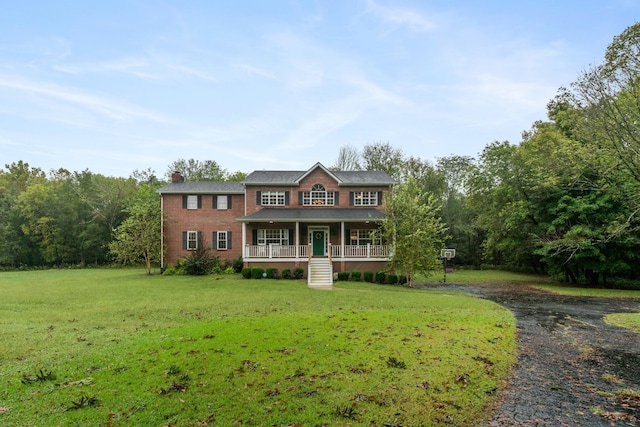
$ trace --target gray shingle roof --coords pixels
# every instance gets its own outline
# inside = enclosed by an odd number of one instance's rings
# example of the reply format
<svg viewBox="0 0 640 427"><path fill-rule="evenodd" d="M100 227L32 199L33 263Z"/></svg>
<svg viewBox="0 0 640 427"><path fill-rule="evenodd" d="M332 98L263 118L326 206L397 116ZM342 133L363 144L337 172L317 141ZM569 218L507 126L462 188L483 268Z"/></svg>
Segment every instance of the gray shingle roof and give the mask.
<svg viewBox="0 0 640 427"><path fill-rule="evenodd" d="M192 182L182 182L172 183L157 190L158 193L163 194L221 194L244 194L245 190L244 185L239 182L233 182L196 181Z"/></svg>
<svg viewBox="0 0 640 427"><path fill-rule="evenodd" d="M373 208L265 208L257 212L237 219L242 222L251 222L274 221L282 222L313 221L323 222L336 221L378 221L384 218L384 214L378 210Z"/></svg>
<svg viewBox="0 0 640 427"><path fill-rule="evenodd" d="M389 185L396 184L396 181L383 171L334 171L334 175L340 179L343 184L372 185Z"/></svg>
<svg viewBox="0 0 640 427"><path fill-rule="evenodd" d="M287 171L263 170L261 171L255 171L249 174L243 181L243 183L253 185L267 184L286 185L295 184L297 179L307 171Z"/></svg>
<svg viewBox="0 0 640 427"><path fill-rule="evenodd" d="M300 179L318 167L326 170L336 178L340 185L391 185L397 182L384 171L329 171L325 167L318 163L306 171L279 171L269 170L255 171L248 175L243 182L249 185L261 185L265 184L272 185L297 185Z"/></svg>

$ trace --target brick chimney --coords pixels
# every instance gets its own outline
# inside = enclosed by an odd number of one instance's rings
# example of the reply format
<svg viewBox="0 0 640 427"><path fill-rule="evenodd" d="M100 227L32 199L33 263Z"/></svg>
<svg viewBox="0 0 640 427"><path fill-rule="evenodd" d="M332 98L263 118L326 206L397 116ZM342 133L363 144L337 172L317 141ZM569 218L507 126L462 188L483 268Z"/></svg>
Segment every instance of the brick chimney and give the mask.
<svg viewBox="0 0 640 427"><path fill-rule="evenodd" d="M174 171L171 176L171 182L174 183L179 183L184 182L184 179L182 175L179 171Z"/></svg>

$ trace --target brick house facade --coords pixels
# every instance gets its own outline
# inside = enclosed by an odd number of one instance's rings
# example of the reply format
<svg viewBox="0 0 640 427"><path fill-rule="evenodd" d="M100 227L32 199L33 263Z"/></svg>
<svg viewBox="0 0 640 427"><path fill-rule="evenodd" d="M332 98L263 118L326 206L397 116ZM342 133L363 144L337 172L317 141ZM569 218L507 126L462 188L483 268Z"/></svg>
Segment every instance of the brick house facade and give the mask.
<svg viewBox="0 0 640 427"><path fill-rule="evenodd" d="M163 250L163 267L185 257L200 244L207 245L213 255L229 260L241 257L245 266L275 267L281 270L301 267L310 284L328 284L334 271L378 271L383 269L389 254L387 245L373 239L370 233L384 216L382 208L383 195L395 182L387 173L379 171L331 171L319 163L306 171L254 171L241 182L185 182L179 173L173 174L171 184L159 189L163 218L162 236Z"/></svg>

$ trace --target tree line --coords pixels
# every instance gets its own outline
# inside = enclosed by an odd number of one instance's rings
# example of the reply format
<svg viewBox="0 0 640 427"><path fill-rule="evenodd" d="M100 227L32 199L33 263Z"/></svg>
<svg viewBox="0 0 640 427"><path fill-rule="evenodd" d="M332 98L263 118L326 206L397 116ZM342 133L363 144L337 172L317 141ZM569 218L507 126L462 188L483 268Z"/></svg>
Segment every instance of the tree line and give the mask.
<svg viewBox="0 0 640 427"><path fill-rule="evenodd" d="M22 161L5 165L4 170L0 170L0 267L11 269L58 266L106 265L115 262L139 262L146 259L143 255L128 253L116 241L124 239L125 232L133 233L132 219L144 220L147 227L153 228L149 240L153 240L159 249L160 211L156 189L169 182L172 171L180 170L189 180L242 180L245 175L240 172L230 174L214 161L204 161L180 159L170 164L164 177L159 179L151 169L133 171L128 178L109 177L86 170L81 172L71 172L65 169L52 170L47 173ZM152 259L157 259L159 254L155 254Z"/></svg>
<svg viewBox="0 0 640 427"><path fill-rule="evenodd" d="M640 260L640 70L640 24L634 24L616 37L606 50L602 64L589 67L568 88L561 88L547 106L547 118L534 123L518 143L496 141L488 144L477 157L453 155L430 161L409 155L387 142L370 143L359 150L350 145L342 147L331 170L385 170L407 194L394 193L401 210L413 209L439 221L430 223L432 245L456 248L456 265L489 266L550 274L574 283L607 284L614 278L638 279ZM129 178L106 177L89 171L71 172L61 169L47 173L22 161L8 165L0 173L0 265L7 267L106 264L116 261L139 262L145 257L124 256L118 241L125 240L127 226L145 204L160 214L154 189L167 183L172 171L178 170L189 180L241 180L247 175L242 172L229 173L212 160L202 161L180 159L169 166L163 179L158 179L152 170L134 171Z"/></svg>

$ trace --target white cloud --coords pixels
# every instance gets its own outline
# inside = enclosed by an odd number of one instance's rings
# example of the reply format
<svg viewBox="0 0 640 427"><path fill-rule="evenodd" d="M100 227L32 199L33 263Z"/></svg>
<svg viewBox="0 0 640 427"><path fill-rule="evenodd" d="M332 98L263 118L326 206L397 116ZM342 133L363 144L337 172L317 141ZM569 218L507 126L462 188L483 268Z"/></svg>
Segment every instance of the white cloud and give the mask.
<svg viewBox="0 0 640 427"><path fill-rule="evenodd" d="M246 71L251 74L252 74L268 79L275 80L279 79L273 74L261 68L256 67L249 64L243 63L236 63L232 66Z"/></svg>
<svg viewBox="0 0 640 427"><path fill-rule="evenodd" d="M324 78L324 73L323 68L310 62L294 60L289 75L288 84L291 88L298 89L307 89L320 86L323 84Z"/></svg>
<svg viewBox="0 0 640 427"><path fill-rule="evenodd" d="M20 92L34 95L76 106L112 120L119 121L130 121L136 119L141 119L159 122L167 122L167 118L151 111L125 103L112 100L102 97L86 94L76 89L52 84L46 84L24 80L19 78L13 78L5 76L0 76L0 87Z"/></svg>
<svg viewBox="0 0 640 427"><path fill-rule="evenodd" d="M156 73L150 73L144 70L150 66L147 60L137 59L122 59L124 60L78 65L54 65L53 67L55 70L71 74L77 75L90 72L105 73L115 72L129 74L146 79L161 79L160 75Z"/></svg>
<svg viewBox="0 0 640 427"><path fill-rule="evenodd" d="M383 21L395 25L405 27L415 32L427 32L431 31L435 28L435 24L420 13L414 10L405 7L389 6L384 6L372 0L367 0L367 11L373 14Z"/></svg>
<svg viewBox="0 0 640 427"><path fill-rule="evenodd" d="M126 58L119 60L108 61L93 63L71 65L59 64L52 66L55 70L70 74L78 75L86 73L119 73L131 75L144 79L151 80L159 80L167 77L167 71L172 72L176 72L191 77L195 77L204 80L215 82L218 80L215 77L206 72L193 67L180 64L174 60L162 58L161 56L155 57L154 56L143 58Z"/></svg>

